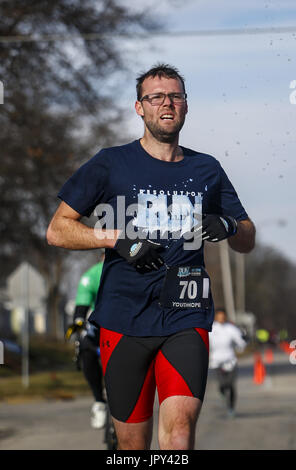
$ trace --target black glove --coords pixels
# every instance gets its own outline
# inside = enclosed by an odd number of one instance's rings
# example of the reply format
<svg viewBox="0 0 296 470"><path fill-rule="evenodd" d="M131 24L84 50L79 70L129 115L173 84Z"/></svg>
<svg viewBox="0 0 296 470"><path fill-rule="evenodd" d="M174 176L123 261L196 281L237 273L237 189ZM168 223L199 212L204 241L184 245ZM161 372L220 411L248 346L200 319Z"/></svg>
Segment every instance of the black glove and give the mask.
<svg viewBox="0 0 296 470"><path fill-rule="evenodd" d="M217 242L227 238L233 235L237 232L237 221L231 216L220 215L214 214L204 214L202 222L202 240L206 240L212 242Z"/></svg>
<svg viewBox="0 0 296 470"><path fill-rule="evenodd" d="M162 244L154 242L150 240L137 238L135 240L131 240L127 238L121 239L119 238L116 242L114 248L122 257L126 259L128 263L134 267L139 270L153 270L151 269L158 270L164 263L162 258L157 252L161 249L163 249Z"/></svg>

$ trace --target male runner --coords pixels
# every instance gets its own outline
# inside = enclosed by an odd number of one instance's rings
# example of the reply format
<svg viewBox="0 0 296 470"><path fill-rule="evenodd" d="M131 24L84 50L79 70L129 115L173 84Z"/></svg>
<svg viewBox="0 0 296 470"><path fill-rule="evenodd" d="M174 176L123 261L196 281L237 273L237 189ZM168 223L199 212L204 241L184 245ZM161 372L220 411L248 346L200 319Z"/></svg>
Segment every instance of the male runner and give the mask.
<svg viewBox="0 0 296 470"><path fill-rule="evenodd" d="M101 326L101 357L110 410L114 420L120 449L150 449L154 395L157 386L160 406L159 415L158 437L160 449L182 450L193 449L196 424L204 396L208 367L208 333L211 329L214 312L208 276L204 269L203 240L216 241L228 238L231 248L243 252L249 252L255 244L255 228L241 204L233 187L218 161L212 156L194 151L179 145L179 134L188 111L184 80L175 67L159 64L137 78L136 112L144 122L144 134L142 138L126 145L104 149L85 164L66 182L59 194L62 201L48 228L47 239L50 244L71 249L106 248L106 255L96 307L89 320ZM80 223L81 216L88 216L95 210L102 223L94 229Z"/></svg>
<svg viewBox="0 0 296 470"><path fill-rule="evenodd" d="M77 332L80 336L80 354L83 373L92 391L95 401L92 406L91 411L91 426L96 429L100 429L105 425L106 417L106 407L105 400L103 396L102 369L99 359L98 349L100 345L100 332L98 328L87 321L87 314L94 309L102 271L103 267L103 255L100 261L84 272L79 281L75 301L75 308L73 318L73 323L68 329L66 335L69 336L73 333Z"/></svg>
<svg viewBox="0 0 296 470"><path fill-rule="evenodd" d="M226 400L227 411L229 417L234 417L235 413L235 407L237 395L236 390L237 362L236 351L241 352L245 349L246 344L238 327L227 321L227 314L223 308L218 308L216 311L212 331L209 336L210 344L210 368L215 370L219 389L220 392Z"/></svg>

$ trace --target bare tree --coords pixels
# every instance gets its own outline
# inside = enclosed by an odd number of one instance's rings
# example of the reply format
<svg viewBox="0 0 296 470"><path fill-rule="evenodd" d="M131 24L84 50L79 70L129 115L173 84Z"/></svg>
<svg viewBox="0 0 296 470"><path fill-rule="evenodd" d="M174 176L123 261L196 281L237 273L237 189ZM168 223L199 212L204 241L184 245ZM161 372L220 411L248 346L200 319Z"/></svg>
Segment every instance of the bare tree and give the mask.
<svg viewBox="0 0 296 470"><path fill-rule="evenodd" d="M46 227L57 205L56 195L61 186L73 171L102 147L117 144L122 138L122 112L111 87L107 86L108 80L115 72L127 70L127 65L122 60L113 35L152 30L157 26L147 13L138 12L134 14L121 2L114 0L50 0L3 0L0 5L0 79L4 83L5 101L1 106L0 123L1 132L0 139L0 203L1 207L0 228L1 243L0 258L4 267L1 273L2 279L16 262L25 259L31 261L45 277L48 287L47 304L51 336L56 336L58 325L58 305L60 301L60 288L69 252L48 246L45 240Z"/></svg>

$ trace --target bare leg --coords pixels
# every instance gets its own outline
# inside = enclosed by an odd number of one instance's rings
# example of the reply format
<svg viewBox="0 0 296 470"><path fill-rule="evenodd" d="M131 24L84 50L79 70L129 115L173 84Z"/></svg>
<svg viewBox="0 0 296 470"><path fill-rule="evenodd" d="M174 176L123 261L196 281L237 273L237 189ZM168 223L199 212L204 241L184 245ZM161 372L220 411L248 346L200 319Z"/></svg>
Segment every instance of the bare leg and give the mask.
<svg viewBox="0 0 296 470"><path fill-rule="evenodd" d="M150 448L152 437L152 432L153 420L151 417L148 421L137 423L126 423L112 418L114 423L117 437L118 441L118 450L149 450Z"/></svg>
<svg viewBox="0 0 296 470"><path fill-rule="evenodd" d="M159 435L158 435L160 450L194 450L195 430L198 416L202 406L202 402L197 398L186 396L173 396L165 399L160 406L159 415Z"/></svg>

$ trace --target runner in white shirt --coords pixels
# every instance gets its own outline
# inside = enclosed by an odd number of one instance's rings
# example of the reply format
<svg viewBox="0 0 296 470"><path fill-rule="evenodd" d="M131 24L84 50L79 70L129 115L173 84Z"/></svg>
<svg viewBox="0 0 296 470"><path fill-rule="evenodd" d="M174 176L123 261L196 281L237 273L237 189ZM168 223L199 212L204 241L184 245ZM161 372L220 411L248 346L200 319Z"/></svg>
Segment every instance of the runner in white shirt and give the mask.
<svg viewBox="0 0 296 470"><path fill-rule="evenodd" d="M237 362L236 351L240 352L244 350L246 344L239 329L233 324L228 322L225 310L218 308L215 313L215 320L213 324L212 331L209 335L210 347L210 362L209 366L211 369L215 369L218 381L219 391L225 398L229 417L233 417L236 400L236 392L235 381L237 373Z"/></svg>

